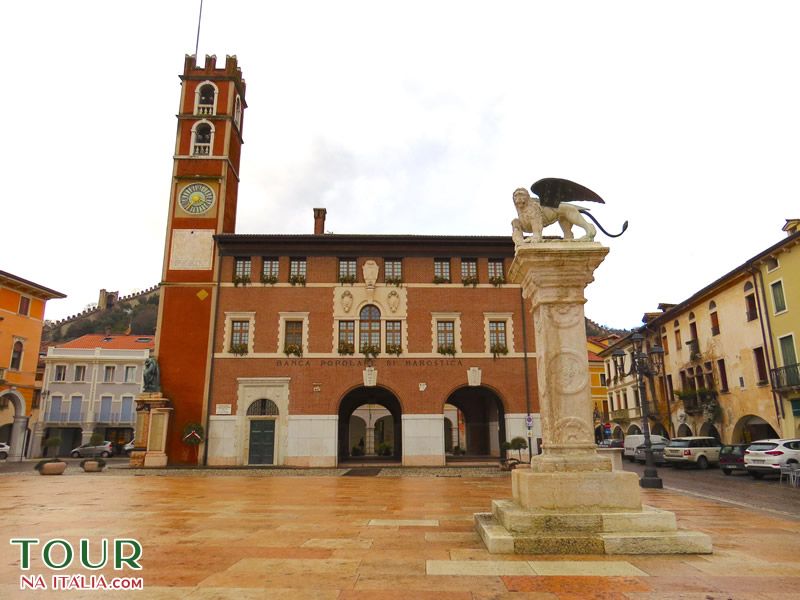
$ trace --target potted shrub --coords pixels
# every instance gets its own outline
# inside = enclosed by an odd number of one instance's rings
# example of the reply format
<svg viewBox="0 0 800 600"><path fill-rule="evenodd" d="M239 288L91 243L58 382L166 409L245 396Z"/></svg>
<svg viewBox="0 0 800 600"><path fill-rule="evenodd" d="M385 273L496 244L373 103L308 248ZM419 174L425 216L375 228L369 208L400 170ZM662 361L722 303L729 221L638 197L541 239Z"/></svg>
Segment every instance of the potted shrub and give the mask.
<svg viewBox="0 0 800 600"><path fill-rule="evenodd" d="M498 355L508 355L508 347L504 344L499 343L495 343L491 345L490 349L494 358L498 358Z"/></svg>
<svg viewBox="0 0 800 600"><path fill-rule="evenodd" d="M251 283L251 279L248 275L244 275L240 276L235 274L232 280L236 288L241 284L241 285L245 286L250 283Z"/></svg>
<svg viewBox="0 0 800 600"><path fill-rule="evenodd" d="M462 283L464 287L470 286L475 287L479 284L479 280L477 275L471 275L462 277Z"/></svg>
<svg viewBox="0 0 800 600"><path fill-rule="evenodd" d="M495 275L497 276L493 276L489 277L489 281L493 286L498 287L505 283L505 279L504 276L500 275Z"/></svg>
<svg viewBox="0 0 800 600"><path fill-rule="evenodd" d="M237 343L235 344L231 344L230 351L233 354L237 356L242 356L248 354L248 345L243 343Z"/></svg>
<svg viewBox="0 0 800 600"><path fill-rule="evenodd" d="M440 345L437 350L439 354L451 356L451 357L455 357L456 351L455 347L452 345Z"/></svg>
<svg viewBox="0 0 800 600"><path fill-rule="evenodd" d="M509 458L507 454L508 450L512 449L512 446L510 442L507 441L502 443L501 448L502 450L506 451L506 456L500 460L500 469L504 471L510 471L514 469L520 461L514 458Z"/></svg>
<svg viewBox="0 0 800 600"><path fill-rule="evenodd" d="M386 344L386 353L390 355L400 356L402 352L402 348L400 344Z"/></svg>
<svg viewBox="0 0 800 600"><path fill-rule="evenodd" d="M375 452L380 456L391 456L393 451L393 446L389 444L384 442L379 444Z"/></svg>
<svg viewBox="0 0 800 600"><path fill-rule="evenodd" d="M299 345L295 344L289 344L285 346L284 353L288 356L295 356L299 358L302 357L302 349Z"/></svg>
<svg viewBox="0 0 800 600"><path fill-rule="evenodd" d="M341 274L338 278L339 284L354 284L356 281L356 274Z"/></svg>
<svg viewBox="0 0 800 600"><path fill-rule="evenodd" d="M388 285L392 285L400 288L403 283L402 277L386 277L385 280L385 284Z"/></svg>
<svg viewBox="0 0 800 600"><path fill-rule="evenodd" d="M437 275L433 277L433 283L435 284L450 283L450 279L451 278Z"/></svg>
<svg viewBox="0 0 800 600"><path fill-rule="evenodd" d="M289 282L292 286L299 285L305 286L306 282L305 276L301 274L296 274L294 275L290 275Z"/></svg>
<svg viewBox="0 0 800 600"><path fill-rule="evenodd" d="M41 460L33 467L42 475L58 475L62 474L66 468L67 463L58 458L58 453L61 443L61 437L51 437L42 442L45 449L53 448L55 457Z"/></svg>
<svg viewBox="0 0 800 600"><path fill-rule="evenodd" d="M372 358L376 358L380 351L380 346L368 344L361 346L361 353L364 355L365 359Z"/></svg>
<svg viewBox="0 0 800 600"><path fill-rule="evenodd" d="M83 459L80 463L81 468L83 468L84 472L100 472L106 467L106 462L103 458L97 457L95 458L89 458Z"/></svg>
<svg viewBox="0 0 800 600"><path fill-rule="evenodd" d="M354 344L350 342L341 341L339 342L338 351L339 355L354 355Z"/></svg>

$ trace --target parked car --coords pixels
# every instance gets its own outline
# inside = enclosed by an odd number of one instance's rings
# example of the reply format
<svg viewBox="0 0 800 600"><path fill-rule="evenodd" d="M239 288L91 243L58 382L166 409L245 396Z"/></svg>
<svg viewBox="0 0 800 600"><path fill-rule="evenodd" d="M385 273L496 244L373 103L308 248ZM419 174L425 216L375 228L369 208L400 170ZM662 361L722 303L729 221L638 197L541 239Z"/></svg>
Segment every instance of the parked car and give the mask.
<svg viewBox="0 0 800 600"><path fill-rule="evenodd" d="M749 444L731 444L729 445L723 445L720 450L719 463L720 468L725 475L730 475L734 472L738 471L744 473L746 472L744 461L745 451L749 446Z"/></svg>
<svg viewBox="0 0 800 600"><path fill-rule="evenodd" d="M73 449L70 454L74 458L80 458L95 457L99 456L105 458L112 456L113 452L113 443L110 441L104 441L97 445L86 444Z"/></svg>
<svg viewBox="0 0 800 600"><path fill-rule="evenodd" d="M651 446L654 464L663 464L666 462L664 458L664 450L667 444L661 443L653 443ZM642 444L636 448L634 456L634 461L641 463L646 463L646 448L645 444Z"/></svg>
<svg viewBox="0 0 800 600"><path fill-rule="evenodd" d="M126 456L130 456L130 455L133 450L135 446L134 441L136 440L131 440L129 443L125 444L124 448L123 446L123 451Z"/></svg>
<svg viewBox="0 0 800 600"><path fill-rule="evenodd" d="M721 444L714 437L697 436L681 437L672 439L664 450L664 459L675 467L686 465L695 465L701 469L707 469L710 465L719 463Z"/></svg>
<svg viewBox="0 0 800 600"><path fill-rule="evenodd" d="M779 475L782 467L800 463L800 439L769 439L753 442L745 451L744 462L747 472L756 479L761 479L765 474L772 473Z"/></svg>
<svg viewBox="0 0 800 600"><path fill-rule="evenodd" d="M0 459L4 460L7 459L10 453L10 447L8 444L0 442Z"/></svg>
<svg viewBox="0 0 800 600"><path fill-rule="evenodd" d="M624 448L624 441L616 439L606 439L597 444L602 448Z"/></svg>
<svg viewBox="0 0 800 600"><path fill-rule="evenodd" d="M644 444L644 435L642 434L627 435L624 440L624 446L623 457L632 462L634 461L634 456L637 446ZM666 444L670 441L668 439L659 435L650 434L651 444Z"/></svg>

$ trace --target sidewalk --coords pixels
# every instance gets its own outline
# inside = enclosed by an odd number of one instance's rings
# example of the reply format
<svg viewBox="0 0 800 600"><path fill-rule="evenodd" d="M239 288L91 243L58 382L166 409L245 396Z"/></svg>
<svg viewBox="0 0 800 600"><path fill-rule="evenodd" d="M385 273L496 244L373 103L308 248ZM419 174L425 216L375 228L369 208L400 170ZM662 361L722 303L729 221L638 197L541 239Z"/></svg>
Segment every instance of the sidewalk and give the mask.
<svg viewBox="0 0 800 600"><path fill-rule="evenodd" d="M631 556L597 557L488 555L473 528L471 514L489 510L491 499L510 497L510 477L264 477L230 474L223 478L165 472L150 476L112 471L99 476L48 477L19 475L0 477L0 503L5 507L1 524L0 598L65 598L174 599L253 598L369 600L384 599L488 600L623 599L769 600L800 599L800 522L667 491L644 490L645 503L676 512L681 527L711 534L715 553L709 556ZM88 538L97 549L101 538L136 538L143 546L142 571L114 572L110 565L100 571L105 577L136 576L144 578L143 592L107 592L20 591L19 549L7 540L23 536L45 541L60 536L78 548L79 538ZM35 550L29 574L52 575ZM61 574L89 574L76 561Z"/></svg>

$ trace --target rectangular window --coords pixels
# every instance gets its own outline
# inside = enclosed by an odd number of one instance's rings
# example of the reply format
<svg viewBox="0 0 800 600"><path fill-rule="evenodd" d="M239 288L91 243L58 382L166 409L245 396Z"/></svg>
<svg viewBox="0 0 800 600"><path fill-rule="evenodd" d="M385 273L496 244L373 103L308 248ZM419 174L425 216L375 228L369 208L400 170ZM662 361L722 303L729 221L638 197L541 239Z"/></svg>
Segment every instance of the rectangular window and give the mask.
<svg viewBox="0 0 800 600"><path fill-rule="evenodd" d="M134 383L136 375L136 366L125 366L125 377L124 381L127 383Z"/></svg>
<svg viewBox="0 0 800 600"><path fill-rule="evenodd" d="M792 412L793 416L798 417L800 417L800 399L793 399L792 401L791 399Z"/></svg>
<svg viewBox="0 0 800 600"><path fill-rule="evenodd" d="M450 282L450 263L449 259L434 259L434 280L437 282Z"/></svg>
<svg viewBox="0 0 800 600"><path fill-rule="evenodd" d="M300 349L302 349L303 335L303 321L286 321L285 326L285 346L295 346Z"/></svg>
<svg viewBox="0 0 800 600"><path fill-rule="evenodd" d="M675 333L674 331L675 336L676 348L678 350L682 348L681 340L681 336L680 329L675 329Z"/></svg>
<svg viewBox="0 0 800 600"><path fill-rule="evenodd" d="M768 380L768 376L764 352L762 347L758 347L753 350L757 376L757 384L760 385L766 384Z"/></svg>
<svg viewBox="0 0 800 600"><path fill-rule="evenodd" d="M712 336L719 335L720 331L718 315L717 311L710 313L711 326L711 330Z"/></svg>
<svg viewBox="0 0 800 600"><path fill-rule="evenodd" d="M54 381L66 381L66 372L67 368L66 365L55 365Z"/></svg>
<svg viewBox="0 0 800 600"><path fill-rule="evenodd" d="M503 260L501 259L488 259L488 275L490 279L495 278L504 279Z"/></svg>
<svg viewBox="0 0 800 600"><path fill-rule="evenodd" d="M600 385L602 386L606 386L607 384L606 374L605 373L601 373L600 376Z"/></svg>
<svg viewBox="0 0 800 600"><path fill-rule="evenodd" d="M724 359L717 359L717 365L719 374L720 384L720 391L725 392L729 391L727 373Z"/></svg>
<svg viewBox="0 0 800 600"><path fill-rule="evenodd" d="M104 377L103 381L106 383L110 383L114 381L115 371L115 366L105 366L104 371Z"/></svg>
<svg viewBox="0 0 800 600"><path fill-rule="evenodd" d="M30 305L30 298L24 296L20 296L19 309L19 314L25 316L29 315Z"/></svg>
<svg viewBox="0 0 800 600"><path fill-rule="evenodd" d="M290 258L290 276L300 276L305 278L307 271L306 258Z"/></svg>
<svg viewBox="0 0 800 600"><path fill-rule="evenodd" d="M278 258L272 257L263 257L262 262L262 276L266 278L272 277L277 279L279 272L279 263Z"/></svg>
<svg viewBox="0 0 800 600"><path fill-rule="evenodd" d="M463 258L461 261L461 274L462 280L466 278L477 278L477 259L471 258Z"/></svg>
<svg viewBox="0 0 800 600"><path fill-rule="evenodd" d="M352 352L354 349L354 345L356 342L356 321L339 321L339 345L344 344L349 344L350 346L349 350Z"/></svg>
<svg viewBox="0 0 800 600"><path fill-rule="evenodd" d="M339 258L339 269L338 274L340 279L345 278L352 278L355 282L356 272L356 259L352 258Z"/></svg>
<svg viewBox="0 0 800 600"><path fill-rule="evenodd" d="M387 353L392 345L397 349L401 348L402 341L401 334L401 321L386 321L386 341Z"/></svg>
<svg viewBox="0 0 800 600"><path fill-rule="evenodd" d="M234 265L234 276L238 278L250 278L251 272L251 261L250 257L236 257Z"/></svg>
<svg viewBox="0 0 800 600"><path fill-rule="evenodd" d="M49 420L55 422L61 421L62 413L61 414L63 397L61 396L52 396L50 402Z"/></svg>
<svg viewBox="0 0 800 600"><path fill-rule="evenodd" d="M112 404L113 399L112 396L102 396L101 399L100 415L98 420L103 423L107 423L111 422L112 418L111 414Z"/></svg>
<svg viewBox="0 0 800 600"><path fill-rule="evenodd" d="M385 259L384 264L384 273L385 281L392 280L396 281L402 279L402 263L401 259Z"/></svg>
<svg viewBox="0 0 800 600"><path fill-rule="evenodd" d="M82 365L76 365L74 371L74 382L85 382L86 366Z"/></svg>
<svg viewBox="0 0 800 600"><path fill-rule="evenodd" d="M675 400L674 391L672 375L668 374L666 377L666 381L668 396L671 402Z"/></svg>
<svg viewBox="0 0 800 600"><path fill-rule="evenodd" d="M239 348L244 347L245 350L248 347L249 339L249 321L245 320L235 320L231 322L231 346Z"/></svg>
<svg viewBox="0 0 800 600"><path fill-rule="evenodd" d="M755 294L749 294L745 296L746 306L746 315L747 321L751 321L757 319L758 315L756 305Z"/></svg>
<svg viewBox="0 0 800 600"><path fill-rule="evenodd" d="M437 321L437 346L440 348L455 348L454 339L454 321Z"/></svg>
<svg viewBox="0 0 800 600"><path fill-rule="evenodd" d="M489 336L490 350L495 347L507 348L506 331L506 321L489 321Z"/></svg>
<svg viewBox="0 0 800 600"><path fill-rule="evenodd" d="M786 310L786 305L782 283L782 281L777 281L770 285L772 293L775 314L782 312Z"/></svg>
<svg viewBox="0 0 800 600"><path fill-rule="evenodd" d="M75 423L82 421L82 398L78 396L71 397L69 415L69 421Z"/></svg>
<svg viewBox="0 0 800 600"><path fill-rule="evenodd" d="M135 419L133 415L133 405L134 399L131 397L122 397L122 403L120 419L123 423L128 423L134 421Z"/></svg>
<svg viewBox="0 0 800 600"><path fill-rule="evenodd" d="M667 335L663 335L662 338L662 346L664 353L664 355L669 355L669 350L668 339Z"/></svg>

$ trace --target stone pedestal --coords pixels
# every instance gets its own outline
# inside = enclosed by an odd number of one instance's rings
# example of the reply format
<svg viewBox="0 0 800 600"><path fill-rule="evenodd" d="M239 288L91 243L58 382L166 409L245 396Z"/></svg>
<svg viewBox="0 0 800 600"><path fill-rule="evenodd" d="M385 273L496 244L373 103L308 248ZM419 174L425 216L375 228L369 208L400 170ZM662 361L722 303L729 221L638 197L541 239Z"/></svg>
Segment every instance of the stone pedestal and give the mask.
<svg viewBox="0 0 800 600"><path fill-rule="evenodd" d="M146 392L141 394L136 398L137 406L137 416L134 449L130 457L130 466L141 467L163 467L167 465L168 459L165 448L170 415L172 411L170 400L162 396L160 392Z"/></svg>
<svg viewBox="0 0 800 600"><path fill-rule="evenodd" d="M523 284L523 295L531 301L536 343L538 387L542 435L542 453L532 458L530 468L518 468L512 474L512 500L494 500L491 513L475 514L476 526L491 553L593 554L646 553L711 553L711 540L706 534L677 531L674 514L642 506L638 475L612 469L612 459L596 451L583 305L585 288L593 279L593 273L609 250L596 242L561 241L519 244L509 274L510 281Z"/></svg>

